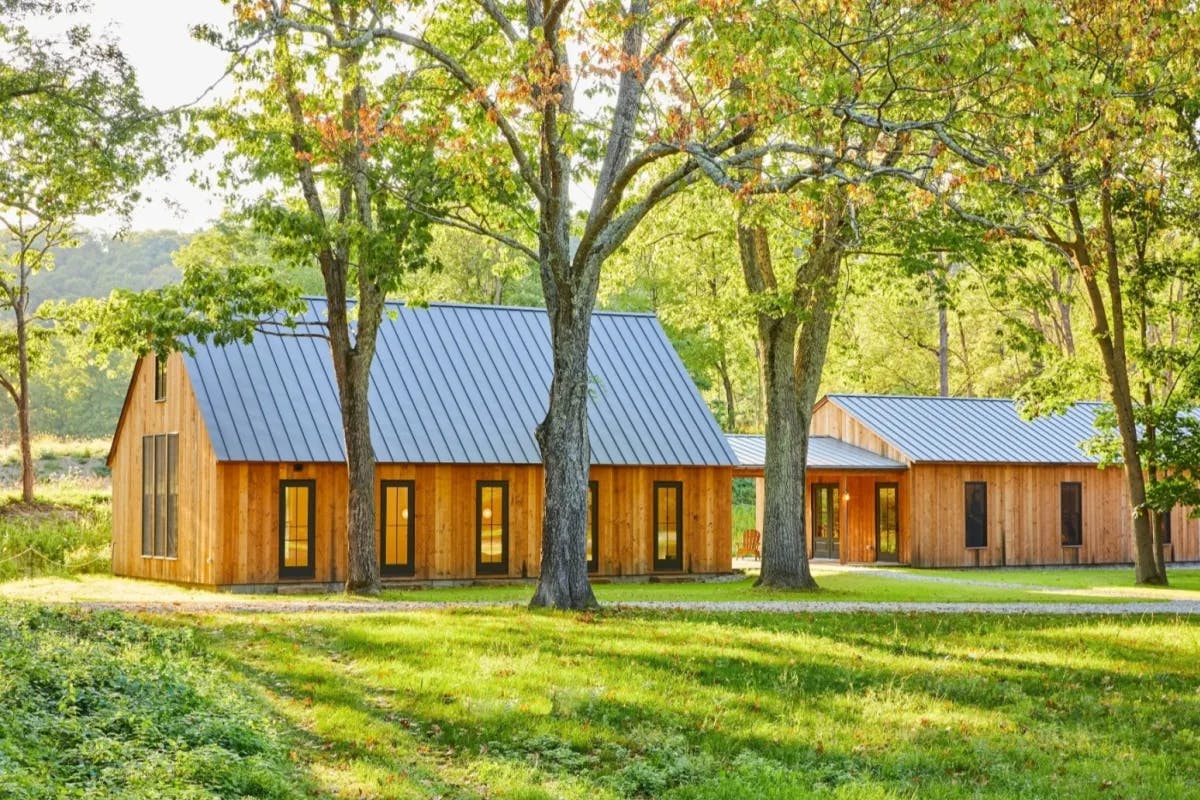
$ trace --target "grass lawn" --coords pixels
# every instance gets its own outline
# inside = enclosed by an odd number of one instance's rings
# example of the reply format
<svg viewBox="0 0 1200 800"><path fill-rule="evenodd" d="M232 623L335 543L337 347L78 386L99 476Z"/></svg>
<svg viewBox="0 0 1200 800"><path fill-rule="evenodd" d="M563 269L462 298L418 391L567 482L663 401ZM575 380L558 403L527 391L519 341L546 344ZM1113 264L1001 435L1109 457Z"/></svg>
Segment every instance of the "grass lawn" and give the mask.
<svg viewBox="0 0 1200 800"><path fill-rule="evenodd" d="M266 714L288 721L294 758L323 793L344 797L682 798L1194 798L1200 767L1200 623L1170 619L1130 621L1036 617L846 616L796 617L609 612L578 617L503 608L386 615L215 616L199 619L156 619L154 625L196 628L206 649L240 680L257 686Z"/></svg>

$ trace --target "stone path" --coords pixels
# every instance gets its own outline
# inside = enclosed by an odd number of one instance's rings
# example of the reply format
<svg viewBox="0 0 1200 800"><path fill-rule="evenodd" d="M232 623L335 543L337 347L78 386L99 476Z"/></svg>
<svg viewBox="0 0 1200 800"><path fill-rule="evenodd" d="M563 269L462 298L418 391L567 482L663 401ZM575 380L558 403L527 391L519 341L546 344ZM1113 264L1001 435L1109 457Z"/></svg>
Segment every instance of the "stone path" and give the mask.
<svg viewBox="0 0 1200 800"><path fill-rule="evenodd" d="M661 611L799 614L860 613L898 614L923 613L953 614L1054 615L1105 615L1138 616L1157 614L1184 616L1200 616L1200 601L1133 602L1121 603L1037 603L1015 602L987 603L951 602L791 601L627 601L604 605L608 609L631 609ZM222 601L185 602L84 602L63 604L88 610L109 610L156 614L173 614L251 613L258 614L334 613L358 614L379 613L402 613L434 610L504 608L524 607L524 603L487 601L473 602L450 602L370 601L366 602L304 601Z"/></svg>

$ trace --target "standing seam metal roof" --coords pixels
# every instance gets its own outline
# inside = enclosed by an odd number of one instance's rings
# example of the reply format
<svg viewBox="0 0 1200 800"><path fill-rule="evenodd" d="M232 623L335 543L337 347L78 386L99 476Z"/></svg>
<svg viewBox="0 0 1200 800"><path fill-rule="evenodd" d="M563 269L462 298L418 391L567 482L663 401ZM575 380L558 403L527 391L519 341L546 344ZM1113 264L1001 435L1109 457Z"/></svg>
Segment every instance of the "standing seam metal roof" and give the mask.
<svg viewBox="0 0 1200 800"><path fill-rule="evenodd" d="M810 436L806 468L812 470L899 470L908 469L905 464L833 437L823 436ZM742 467L763 467L765 463L765 436L759 435L726 434L726 438Z"/></svg>
<svg viewBox="0 0 1200 800"><path fill-rule="evenodd" d="M373 446L379 463L542 463L533 432L545 413L551 377L550 338L544 309L438 304L421 309L390 302L379 335L369 394ZM219 461L334 462L345 460L340 412L327 346L322 339L290 335L259 335L249 344L217 345L191 343L196 353L183 357ZM737 460L654 315L617 312L594 313L588 364L594 380L589 393L589 428L593 465L735 465ZM303 322L324 321L326 301L310 298Z"/></svg>
<svg viewBox="0 0 1200 800"><path fill-rule="evenodd" d="M915 462L1059 464L1097 464L1099 459L1083 451L1083 444L1096 435L1095 414L1104 405L1096 402L1077 402L1064 413L1024 420L1014 400L1002 399L830 394L827 399L853 416Z"/></svg>

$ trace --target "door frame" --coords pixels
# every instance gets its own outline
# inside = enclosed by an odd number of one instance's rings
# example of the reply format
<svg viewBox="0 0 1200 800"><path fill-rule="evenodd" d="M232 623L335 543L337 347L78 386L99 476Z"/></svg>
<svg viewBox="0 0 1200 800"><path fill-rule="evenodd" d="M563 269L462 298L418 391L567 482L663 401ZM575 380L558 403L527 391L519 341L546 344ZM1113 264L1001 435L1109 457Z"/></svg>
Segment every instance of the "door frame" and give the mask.
<svg viewBox="0 0 1200 800"><path fill-rule="evenodd" d="M899 511L899 483L894 481L876 481L875 486L875 561L881 561L889 563L899 563L900 516ZM880 538L881 528L881 513L880 490L886 488L894 489L895 495L896 524L895 529L895 551L887 558L881 558Z"/></svg>
<svg viewBox="0 0 1200 800"><path fill-rule="evenodd" d="M810 488L811 496L810 502L812 527L811 536L811 558L827 558L840 560L841 504L841 484L825 482L823 483L813 483ZM828 492L831 502L829 506L829 519L837 536L820 537L825 543L826 554L817 555L817 538L816 534L818 517L817 503L820 492Z"/></svg>

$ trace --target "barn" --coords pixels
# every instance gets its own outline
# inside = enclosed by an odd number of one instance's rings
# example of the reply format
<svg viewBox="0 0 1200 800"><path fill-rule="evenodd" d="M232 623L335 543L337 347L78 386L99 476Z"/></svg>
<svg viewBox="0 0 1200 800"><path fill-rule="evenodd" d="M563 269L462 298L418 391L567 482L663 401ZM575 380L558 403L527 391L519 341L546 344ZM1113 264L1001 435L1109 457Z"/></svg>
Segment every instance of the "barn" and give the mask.
<svg viewBox="0 0 1200 800"><path fill-rule="evenodd" d="M810 556L857 563L894 562L926 567L1091 564L1127 563L1133 559L1132 516L1121 469L1101 467L1082 445L1096 434L1094 419L1099 403L1077 403L1062 414L1024 420L1013 400L832 394L822 398L814 409L808 464L806 504ZM1200 522L1180 507L1163 519L1164 557L1167 561L1200 561ZM739 460L735 475L757 478L761 495L764 453L763 437L729 436Z"/></svg>
<svg viewBox="0 0 1200 800"><path fill-rule="evenodd" d="M339 407L327 347L319 337L286 335L258 335L252 343L221 346L191 342L193 352L141 358L135 366L108 460L113 476L113 570L117 574L235 590L269 590L283 586L335 587L346 579L346 480ZM380 566L385 582L504 580L538 575L544 476L533 431L544 415L551 374L549 332L545 311L540 309L438 304L421 309L391 302L380 333L370 394ZM591 452L589 568L596 577L729 573L731 569L731 482L735 456L654 316L645 314L596 312L589 351ZM310 298L305 321L324 320L324 301Z"/></svg>

